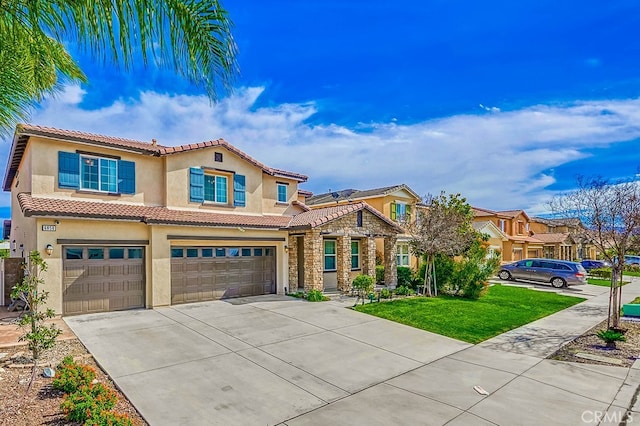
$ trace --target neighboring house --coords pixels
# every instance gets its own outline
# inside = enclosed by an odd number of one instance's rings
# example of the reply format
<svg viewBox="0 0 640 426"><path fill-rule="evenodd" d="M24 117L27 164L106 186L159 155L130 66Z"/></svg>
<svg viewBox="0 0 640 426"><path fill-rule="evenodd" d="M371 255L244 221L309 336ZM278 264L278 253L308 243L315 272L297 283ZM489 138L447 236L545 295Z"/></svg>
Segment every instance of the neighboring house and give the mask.
<svg viewBox="0 0 640 426"><path fill-rule="evenodd" d="M153 307L223 298L294 291L298 288L325 290L333 288L348 290L351 276L357 272L375 275L375 239L383 238L385 246L394 246L402 228L367 203L353 203L310 211L303 202L311 194L297 187L308 178L301 174L268 167L222 139L173 147L126 139L29 125L19 125L15 133L4 180L4 191L11 191L11 257L26 257L31 250L40 250L49 268L42 274L51 307L64 315L143 307ZM385 255L385 265L396 266L395 252ZM395 286L395 268L390 267L386 281Z"/></svg>
<svg viewBox="0 0 640 426"><path fill-rule="evenodd" d="M531 229L534 234L534 238L542 240L544 244L544 257L548 258L568 260L597 259L596 247L584 234L584 226L578 218L556 219L549 219L537 217L531 218Z"/></svg>
<svg viewBox="0 0 640 426"><path fill-rule="evenodd" d="M487 244L488 242L488 250L487 257L492 257L496 252L502 253L504 243L508 242L508 238L492 221L486 220L488 221L474 221L472 225L477 232L484 234L488 237Z"/></svg>
<svg viewBox="0 0 640 426"><path fill-rule="evenodd" d="M511 262L521 260L525 258L533 258L542 257L543 251L543 242L531 236L530 225L530 219L526 213L522 210L517 210L495 211L476 207L472 207L474 211L474 222L479 223L490 221L504 234L508 241L502 241L502 249L501 253L503 262Z"/></svg>
<svg viewBox="0 0 640 426"><path fill-rule="evenodd" d="M416 208L421 199L419 195L405 184L365 190L349 189L325 193L311 196L306 199L305 204L313 209L347 204L360 201L365 202L391 220L400 225L409 221L415 217ZM410 235L400 234L395 247L386 247L383 238L376 239L376 250L379 256L383 256L391 250L395 253L397 266L404 266L417 269L420 260L410 253L409 244Z"/></svg>

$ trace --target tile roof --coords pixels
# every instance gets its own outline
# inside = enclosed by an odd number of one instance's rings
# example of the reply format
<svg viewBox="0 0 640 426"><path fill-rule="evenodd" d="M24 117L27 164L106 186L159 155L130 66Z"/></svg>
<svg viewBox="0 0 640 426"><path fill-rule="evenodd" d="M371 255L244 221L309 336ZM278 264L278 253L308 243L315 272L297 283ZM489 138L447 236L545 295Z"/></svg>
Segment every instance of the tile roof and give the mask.
<svg viewBox="0 0 640 426"><path fill-rule="evenodd" d="M313 192L305 190L299 188L298 190L298 194L307 198L311 197L313 196Z"/></svg>
<svg viewBox="0 0 640 426"><path fill-rule="evenodd" d="M18 200L21 208L25 216L52 216L137 221L146 223L203 226L238 226L252 228L260 228L279 229L287 226L292 217L286 216L248 215L226 214L211 212L169 209L165 207L158 207L108 202L82 201L63 199L35 197L27 193L19 193Z"/></svg>
<svg viewBox="0 0 640 426"><path fill-rule="evenodd" d="M26 124L18 124L16 130L5 174L4 185L4 190L8 191L19 166L30 136L35 136L108 147L150 155L162 156L211 147L222 147L230 151L259 168L265 173L272 176L289 178L303 182L308 180L307 176L297 173L269 167L240 150L223 139L170 147L159 145L154 142L147 142L83 132Z"/></svg>
<svg viewBox="0 0 640 426"><path fill-rule="evenodd" d="M517 236L519 235L514 236L510 235L506 235L507 238L512 241L522 241L535 244L542 244L543 242L536 237L524 236L525 235Z"/></svg>
<svg viewBox="0 0 640 426"><path fill-rule="evenodd" d="M479 208L477 207L472 207L473 212L475 217L485 217L496 216L497 212L491 210Z"/></svg>
<svg viewBox="0 0 640 426"><path fill-rule="evenodd" d="M282 229L293 228L297 229L317 227L354 212L365 209L384 221L399 233L403 232L401 227L364 202L329 207L306 211L295 216L255 215L245 215L189 210L178 210L160 207L108 202L88 201L55 198L35 197L28 193L19 193L18 200L20 207L26 217L39 216L49 216L83 218L133 221L151 224L169 224L199 226L222 226L275 229Z"/></svg>
<svg viewBox="0 0 640 426"><path fill-rule="evenodd" d="M551 218L553 219L538 217L532 217L530 220L548 225L563 226L579 226L583 224L580 219L576 217L568 218Z"/></svg>
<svg viewBox="0 0 640 426"><path fill-rule="evenodd" d="M356 200L360 199L387 195L400 190L405 190L415 197L418 201L421 197L405 184L404 184L366 190L348 189L320 194L311 197L306 200L307 205L311 206L321 204L349 200Z"/></svg>
<svg viewBox="0 0 640 426"><path fill-rule="evenodd" d="M503 211L497 211L496 213L499 215L506 216L512 218L513 218L524 212L523 210L505 210Z"/></svg>
<svg viewBox="0 0 640 426"><path fill-rule="evenodd" d="M298 229L305 229L318 227L357 211L364 210L368 211L386 223L399 233L405 232L398 224L392 221L377 210L370 206L364 202L355 202L357 203L343 204L322 208L312 209L294 216L289 224L289 228Z"/></svg>
<svg viewBox="0 0 640 426"><path fill-rule="evenodd" d="M569 237L569 233L540 233L538 234L534 234L534 238L535 238L545 243L562 243L566 241Z"/></svg>

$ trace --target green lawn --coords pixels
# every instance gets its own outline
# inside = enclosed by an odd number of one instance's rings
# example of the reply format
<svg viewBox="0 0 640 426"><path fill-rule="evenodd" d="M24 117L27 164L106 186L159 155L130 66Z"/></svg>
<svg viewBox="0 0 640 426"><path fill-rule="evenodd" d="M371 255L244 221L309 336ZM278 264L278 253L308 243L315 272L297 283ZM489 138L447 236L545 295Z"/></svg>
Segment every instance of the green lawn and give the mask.
<svg viewBox="0 0 640 426"><path fill-rule="evenodd" d="M358 305L355 310L471 343L477 343L579 303L585 299L521 288L495 285L490 287L486 295L475 301L455 297L441 296L435 298L419 297L387 302Z"/></svg>
<svg viewBox="0 0 640 426"><path fill-rule="evenodd" d="M639 277L640 277L640 272L636 271L624 271L623 274L624 275Z"/></svg>
<svg viewBox="0 0 640 426"><path fill-rule="evenodd" d="M610 287L611 283L611 280L607 279L593 278L587 278L588 284ZM623 281L623 285L625 285L629 283L631 281Z"/></svg>

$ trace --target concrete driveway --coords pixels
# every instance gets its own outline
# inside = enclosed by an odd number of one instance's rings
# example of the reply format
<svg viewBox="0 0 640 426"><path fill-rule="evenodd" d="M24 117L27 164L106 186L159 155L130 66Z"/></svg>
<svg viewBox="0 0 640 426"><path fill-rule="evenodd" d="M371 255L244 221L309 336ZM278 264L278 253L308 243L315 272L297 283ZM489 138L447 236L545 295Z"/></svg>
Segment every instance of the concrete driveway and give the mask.
<svg viewBox="0 0 640 426"><path fill-rule="evenodd" d="M140 310L65 318L73 330L151 425L247 425L284 424L288 425L421 424L436 425L599 424L594 419L598 414L611 413L609 419L617 419L624 414L636 389L633 379L640 381L640 369L565 363L542 359L552 347L519 346L500 336L476 346L349 310L340 302L310 303L282 296L263 296L252 298L182 305L152 310ZM580 322L575 330L567 326L566 314L562 321L532 322L536 330L563 324L562 334L580 333L587 325ZM488 392L488 397L473 390L476 384ZM595 308L601 301L596 297L589 301ZM570 315L584 315L579 310Z"/></svg>

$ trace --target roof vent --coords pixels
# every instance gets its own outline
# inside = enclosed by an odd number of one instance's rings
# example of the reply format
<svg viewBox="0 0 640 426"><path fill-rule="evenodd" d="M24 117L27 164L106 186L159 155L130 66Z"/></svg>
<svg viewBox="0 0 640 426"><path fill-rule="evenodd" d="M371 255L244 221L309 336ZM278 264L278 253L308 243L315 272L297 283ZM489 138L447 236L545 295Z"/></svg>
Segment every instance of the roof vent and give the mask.
<svg viewBox="0 0 640 426"><path fill-rule="evenodd" d="M154 147L157 146L157 141L154 137L154 139L152 139L152 144Z"/></svg>

